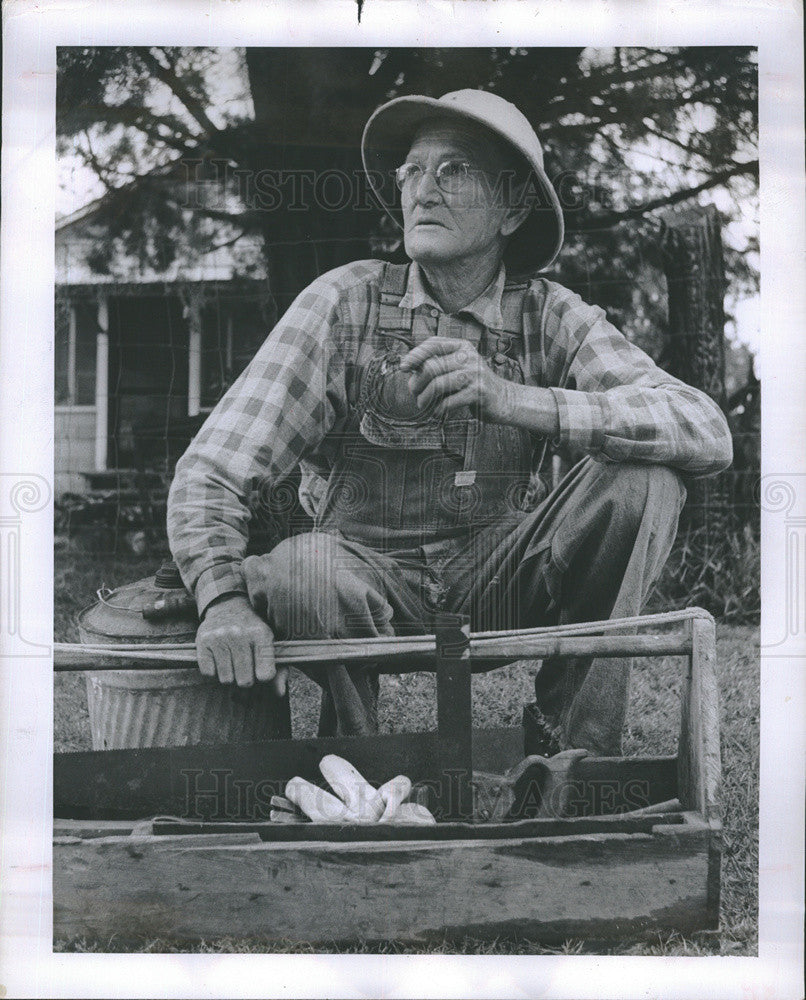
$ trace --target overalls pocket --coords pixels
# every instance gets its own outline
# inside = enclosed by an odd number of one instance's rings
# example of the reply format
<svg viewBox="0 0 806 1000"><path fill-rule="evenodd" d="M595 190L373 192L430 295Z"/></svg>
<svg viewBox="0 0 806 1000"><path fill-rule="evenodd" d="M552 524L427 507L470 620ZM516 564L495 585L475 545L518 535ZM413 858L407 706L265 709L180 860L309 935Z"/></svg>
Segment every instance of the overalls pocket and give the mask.
<svg viewBox="0 0 806 1000"><path fill-rule="evenodd" d="M466 513L454 497L456 477L466 465L466 455L472 443L476 423L467 411L447 418L434 416L433 409L420 410L408 385L410 373L400 370L400 352L391 349L376 353L364 369L356 414L358 431L351 454L346 457L345 469L361 488L361 492L374 499L366 508L367 518L381 517L390 544L396 539L400 545L416 545L445 533L459 531L466 520Z"/></svg>
<svg viewBox="0 0 806 1000"><path fill-rule="evenodd" d="M411 373L400 371L400 353L388 351L374 357L366 369L358 410L360 415L359 431L366 440L379 447L437 451L443 451L463 460L477 423L465 407L461 413L442 418L433 415L434 406L421 411L407 384Z"/></svg>

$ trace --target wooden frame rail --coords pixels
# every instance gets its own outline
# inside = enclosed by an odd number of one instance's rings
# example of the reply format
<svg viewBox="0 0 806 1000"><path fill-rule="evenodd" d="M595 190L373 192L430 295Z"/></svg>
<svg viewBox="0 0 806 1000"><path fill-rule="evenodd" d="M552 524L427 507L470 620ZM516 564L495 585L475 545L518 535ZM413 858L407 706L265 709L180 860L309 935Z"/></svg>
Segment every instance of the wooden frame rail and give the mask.
<svg viewBox="0 0 806 1000"><path fill-rule="evenodd" d="M613 634L616 629L633 629L653 624L664 625L692 620L692 615L674 614L546 628L469 634L469 657L473 668L491 669L519 659L583 656L610 657L670 655L691 655L693 644L691 629L645 635L632 632ZM280 665L328 666L334 663L355 664L370 661L376 662L383 672L402 673L436 669L437 641L434 635L354 639L278 641L275 645L276 662ZM54 670L59 671L92 671L130 669L181 669L197 665L195 644L84 644L54 643Z"/></svg>

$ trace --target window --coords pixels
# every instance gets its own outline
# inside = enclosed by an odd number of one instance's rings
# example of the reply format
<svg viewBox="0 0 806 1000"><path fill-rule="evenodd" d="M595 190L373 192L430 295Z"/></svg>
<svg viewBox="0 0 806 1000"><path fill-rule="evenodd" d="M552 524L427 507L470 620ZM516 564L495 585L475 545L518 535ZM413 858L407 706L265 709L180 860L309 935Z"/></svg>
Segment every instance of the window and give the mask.
<svg viewBox="0 0 806 1000"><path fill-rule="evenodd" d="M209 302L202 311L200 407L203 411L211 409L240 374L252 358L269 331L257 301L233 297Z"/></svg>
<svg viewBox="0 0 806 1000"><path fill-rule="evenodd" d="M62 302L57 302L55 341L55 401L57 405L95 405L97 309L95 302L77 303Z"/></svg>

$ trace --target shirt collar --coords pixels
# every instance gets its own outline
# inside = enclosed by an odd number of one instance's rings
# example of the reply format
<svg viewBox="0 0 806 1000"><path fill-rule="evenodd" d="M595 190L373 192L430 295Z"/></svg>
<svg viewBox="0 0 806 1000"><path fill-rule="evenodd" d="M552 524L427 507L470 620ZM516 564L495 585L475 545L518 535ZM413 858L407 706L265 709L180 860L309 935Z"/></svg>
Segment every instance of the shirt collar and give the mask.
<svg viewBox="0 0 806 1000"><path fill-rule="evenodd" d="M458 315L469 315L473 317L487 329L501 329L503 325L501 302L506 276L506 270L502 262L497 275L483 291L468 305L459 310ZM410 265L406 289L399 303L399 307L413 310L423 305L443 311L427 289L424 277L416 261Z"/></svg>

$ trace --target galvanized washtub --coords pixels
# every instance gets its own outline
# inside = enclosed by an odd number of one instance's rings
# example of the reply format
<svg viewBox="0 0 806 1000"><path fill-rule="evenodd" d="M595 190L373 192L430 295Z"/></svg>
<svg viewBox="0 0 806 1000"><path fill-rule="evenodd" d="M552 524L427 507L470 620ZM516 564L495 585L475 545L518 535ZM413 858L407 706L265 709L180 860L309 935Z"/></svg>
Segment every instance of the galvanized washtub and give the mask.
<svg viewBox="0 0 806 1000"><path fill-rule="evenodd" d="M196 667L176 670L121 670L85 673L93 750L102 750L250 742L289 736L287 702L273 697L262 687L244 691L202 676ZM195 605L187 594L174 564L164 564L154 577L145 578L114 590L98 590L98 602L82 610L76 618L82 644L136 645L193 643L198 625Z"/></svg>

